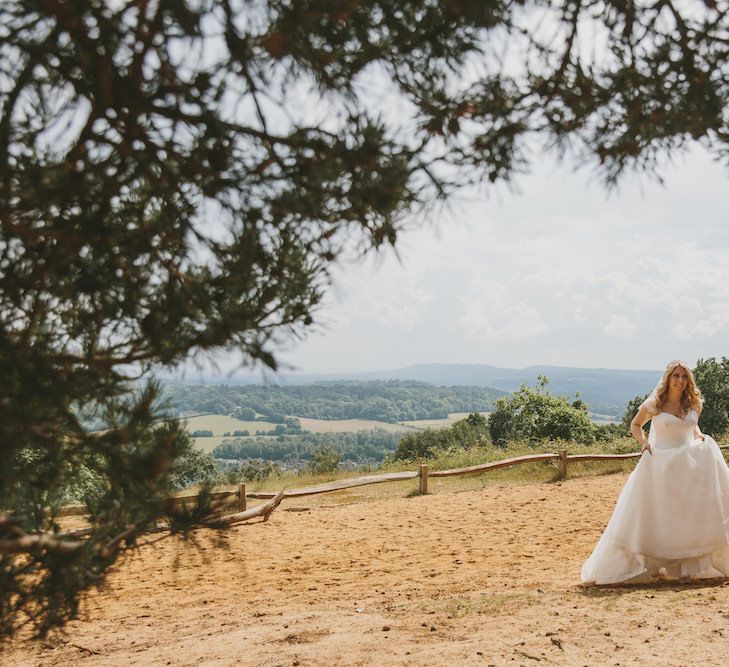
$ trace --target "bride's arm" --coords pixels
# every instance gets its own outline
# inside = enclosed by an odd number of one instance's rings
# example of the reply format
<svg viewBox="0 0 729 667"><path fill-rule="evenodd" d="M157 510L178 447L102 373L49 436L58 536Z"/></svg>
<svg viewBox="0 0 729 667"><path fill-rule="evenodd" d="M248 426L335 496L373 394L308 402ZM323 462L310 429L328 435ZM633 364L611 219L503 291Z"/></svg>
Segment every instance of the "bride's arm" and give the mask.
<svg viewBox="0 0 729 667"><path fill-rule="evenodd" d="M641 446L641 453L647 451L652 454L651 447L647 440L642 427L654 416L647 407L641 405L641 407L631 422L630 427L630 431L633 436Z"/></svg>
<svg viewBox="0 0 729 667"><path fill-rule="evenodd" d="M697 439L704 440L704 435L701 430L698 424L699 423L697 423L694 429L694 439Z"/></svg>

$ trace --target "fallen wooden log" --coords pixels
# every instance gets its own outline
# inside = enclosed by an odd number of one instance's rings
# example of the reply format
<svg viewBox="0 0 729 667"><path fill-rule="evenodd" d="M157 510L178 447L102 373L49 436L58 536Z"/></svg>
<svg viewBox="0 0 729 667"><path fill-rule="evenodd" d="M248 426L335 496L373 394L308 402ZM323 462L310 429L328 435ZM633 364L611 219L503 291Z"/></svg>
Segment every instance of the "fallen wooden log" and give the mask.
<svg viewBox="0 0 729 667"><path fill-rule="evenodd" d="M225 527L261 516L264 522L268 520L272 512L276 509L283 499L285 494L282 488L271 501L248 510L217 518L206 521L203 525L214 527Z"/></svg>

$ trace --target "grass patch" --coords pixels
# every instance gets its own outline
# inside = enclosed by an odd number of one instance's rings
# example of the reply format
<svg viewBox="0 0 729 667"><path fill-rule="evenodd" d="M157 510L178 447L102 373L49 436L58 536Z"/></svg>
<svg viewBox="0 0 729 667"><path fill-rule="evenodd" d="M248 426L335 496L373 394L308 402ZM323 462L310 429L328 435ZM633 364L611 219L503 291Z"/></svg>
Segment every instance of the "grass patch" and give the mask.
<svg viewBox="0 0 729 667"><path fill-rule="evenodd" d="M544 596L531 591L525 592L503 593L492 593L450 598L437 607L429 607L426 612L433 611L437 613L442 613L453 619L459 619L470 616L483 615L494 617L510 615L519 610L535 604L544 604Z"/></svg>
<svg viewBox="0 0 729 667"><path fill-rule="evenodd" d="M299 421L303 430L315 433L349 433L363 431L369 431L380 429L390 432L397 432L404 433L413 431L413 428L409 426L404 422L400 423L392 423L374 420L358 419L328 420L300 417L296 417Z"/></svg>
<svg viewBox="0 0 729 667"><path fill-rule="evenodd" d="M550 452L547 447L534 447L527 444L521 444L507 448L479 447L463 450L457 449L440 452L437 456L416 462L408 461L389 462L377 470L341 472L324 475L317 475L307 471L299 473L289 472L279 477L246 484L248 491L277 491L282 488L293 489L317 485L336 480L353 478L385 472L416 471L419 463L427 463L430 471L461 468L523 455ZM453 477L429 479L429 494L449 493L472 490L506 484L536 484L553 482L558 479L557 460L552 461L528 463L486 472ZM372 500L389 497L413 497L419 495L418 478L365 486L299 499L307 504L339 504ZM568 477L610 474L617 472L630 472L638 459L619 463L611 462L590 462L570 464L568 468ZM599 452L604 453L625 453L628 443L613 443L612 447L568 445L557 443L552 452L564 447L571 453Z"/></svg>
<svg viewBox="0 0 729 667"><path fill-rule="evenodd" d="M384 471L416 470L418 463L427 464L430 471L468 467L515 457L558 451L564 449L570 454L602 453L609 454L622 454L635 451L637 446L633 440L628 438L621 438L610 442L587 445L565 442L540 443L536 446L529 443L514 443L504 449L491 446L466 449L455 448L438 452L435 456L415 461L393 461L381 466ZM558 472L557 460L522 464L487 472L449 478L434 478L429 481L429 487L436 487L442 483L451 483L471 479L480 481L481 486L491 483L515 482L520 483L542 483L556 480ZM568 463L568 478L606 474L617 472L628 472L633 469L638 459L623 461Z"/></svg>
<svg viewBox="0 0 729 667"><path fill-rule="evenodd" d="M537 445L526 443L515 443L506 448L480 447L442 451L430 458L416 461L392 461L382 465L379 469L341 472L324 475L304 471L300 473L286 472L281 476L247 484L248 492L262 491L273 492L282 488L291 489L303 488L337 480L373 475L383 472L416 471L419 463L427 464L431 471L466 467L523 455L553 452L565 449L571 454L596 453L619 454L637 451L637 444L630 438L622 438L589 446L566 442L541 443ZM523 464L482 473L453 477L429 479L429 494L460 492L507 484L537 484L553 482L558 479L557 460ZM418 495L418 478L408 480L383 483L301 498L296 500L309 506L371 501L389 497L413 497ZM620 461L568 463L568 479L573 478L631 472L639 459Z"/></svg>

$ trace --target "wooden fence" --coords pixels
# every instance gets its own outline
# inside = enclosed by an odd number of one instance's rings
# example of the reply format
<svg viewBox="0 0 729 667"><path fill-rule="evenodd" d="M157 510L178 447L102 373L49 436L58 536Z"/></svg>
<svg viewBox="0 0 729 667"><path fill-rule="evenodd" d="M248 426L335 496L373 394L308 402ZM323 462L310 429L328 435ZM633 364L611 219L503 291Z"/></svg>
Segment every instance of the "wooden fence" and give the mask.
<svg viewBox="0 0 729 667"><path fill-rule="evenodd" d="M419 479L419 492L422 496L428 493L428 479L435 478L484 473L501 468L542 461L557 461L559 478L566 478L568 462L603 461L618 461L639 458L642 454L638 452L623 454L583 454L569 455L565 449L558 452L520 456L458 469L429 471L428 465L420 464L417 471L409 471L386 473L336 481L309 487L284 491L283 498L293 498L337 491L357 487L388 482ZM245 511L247 498L262 499L271 499L278 495L274 492L246 492L246 484L240 483L237 489L214 492L210 494L211 500L220 501L235 497L239 511ZM82 505L72 505L61 508L57 516L86 515L86 507ZM173 496L167 501L173 504L182 504L197 501L198 495ZM728 449L729 445L722 445L720 449Z"/></svg>

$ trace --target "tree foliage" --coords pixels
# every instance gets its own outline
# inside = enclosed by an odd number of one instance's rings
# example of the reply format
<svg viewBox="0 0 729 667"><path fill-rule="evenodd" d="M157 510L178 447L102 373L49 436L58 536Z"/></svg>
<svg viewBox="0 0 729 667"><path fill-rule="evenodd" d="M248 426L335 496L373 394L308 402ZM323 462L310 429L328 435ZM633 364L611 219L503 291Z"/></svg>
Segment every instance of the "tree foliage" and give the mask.
<svg viewBox="0 0 729 667"><path fill-rule="evenodd" d="M278 465L270 461L254 460L247 461L247 462L240 466L236 481L242 480L248 482L261 482L266 480L271 477L279 477L281 473Z"/></svg>
<svg viewBox="0 0 729 667"><path fill-rule="evenodd" d="M329 474L338 470L341 459L341 455L339 451L330 445L322 445L313 452L311 461L309 465L310 470L315 474Z"/></svg>
<svg viewBox="0 0 729 667"><path fill-rule="evenodd" d="M42 634L76 614L80 592L101 582L105 571L116 558L123 547L133 545L137 534L144 531L153 518L167 514L171 522L185 518L173 516L165 500L185 474L192 441L177 422L158 422L153 400L158 389L151 384L128 404L107 402L106 420L110 428L100 434L88 433L64 426L59 433L46 433L31 421L22 446L11 447L4 443L2 476L7 482L3 489L0 522L3 549L0 555L0 635L12 635L28 617ZM74 500L80 500L86 505L91 532L84 541L64 538L57 516L60 506ZM54 437L56 447L41 447Z"/></svg>
<svg viewBox="0 0 729 667"><path fill-rule="evenodd" d="M719 360L713 358L699 359L693 371L698 385L706 402L700 417L700 424L703 431L712 435L718 436L724 434L729 426L729 358L723 357Z"/></svg>
<svg viewBox="0 0 729 667"><path fill-rule="evenodd" d="M323 382L290 386L260 385L205 385L171 384L165 387L165 396L173 414L209 412L235 416L243 420L241 410L250 415L249 410L260 413L266 421L286 421L286 415L329 420L346 419L366 419L390 422L446 418L451 412L486 411L493 407L494 400L505 393L495 389L463 386L437 387L422 382L393 380L379 381Z"/></svg>
<svg viewBox="0 0 729 667"><path fill-rule="evenodd" d="M431 457L440 451L448 449L463 449L490 444L490 440L487 422L483 415L476 413L471 413L466 419L460 420L448 427L441 429L428 429L420 432L407 434L402 437L391 457L396 460L417 460Z"/></svg>
<svg viewBox="0 0 729 667"><path fill-rule="evenodd" d="M202 0L90 2L11 0L0 5L0 441L0 536L4 551L0 557L0 636L12 633L22 610L42 632L74 615L78 592L98 581L128 541L162 510L161 501L171 488L171 468L183 449L180 429L172 424L155 427L155 387L133 397L129 380L204 350L237 349L246 361L276 367L275 344L310 325L328 280L330 263L345 251L363 251L394 243L406 217L468 183L505 180L525 167L534 135L563 151L567 145L596 162L610 183L628 166L652 170L660 156L699 138L724 155L727 141L727 20L724 6L711 3L504 2L397 0L334 3L315 0L245 2ZM53 536L61 529L53 513L40 511L65 493L78 463L105 481L89 502L93 531L86 541L62 544ZM90 435L79 417L91 404L105 431ZM29 542L36 546L24 552L32 566L11 551ZM374 85L388 90L382 97L370 94Z"/></svg>
<svg viewBox="0 0 729 667"><path fill-rule="evenodd" d="M368 431L359 431L355 433L317 433L305 432L298 435L280 435L274 438L266 437L251 437L226 439L213 449L213 455L220 459L257 459L297 463L311 460L315 451L322 447L333 447L340 453L342 460L358 463L379 463L395 449L403 433L394 433L379 429Z"/></svg>
<svg viewBox="0 0 729 667"><path fill-rule="evenodd" d="M513 441L570 440L585 443L591 443L595 441L597 429L591 421L586 405L578 399L571 401L564 397L552 395L547 388L548 378L540 376L535 387L523 385L520 390L510 396L497 399L496 409L489 417L489 428L493 445L504 446Z"/></svg>
<svg viewBox="0 0 729 667"><path fill-rule="evenodd" d="M623 414L621 425L623 430L628 434L630 431L630 424L637 413L641 404L645 401L649 394L636 395L634 398L627 402L625 410ZM643 426L645 429L650 422Z"/></svg>
<svg viewBox="0 0 729 667"><path fill-rule="evenodd" d="M196 485L204 485L216 479L218 472L214 457L210 454L194 447L191 441L183 454L177 458L172 467L171 485L174 490L181 490Z"/></svg>
<svg viewBox="0 0 729 667"><path fill-rule="evenodd" d="M256 411L248 407L242 406L236 408L232 414L232 415L241 420L246 421L252 421L256 419ZM219 412L215 410L210 410L214 414L228 414L225 412Z"/></svg>

